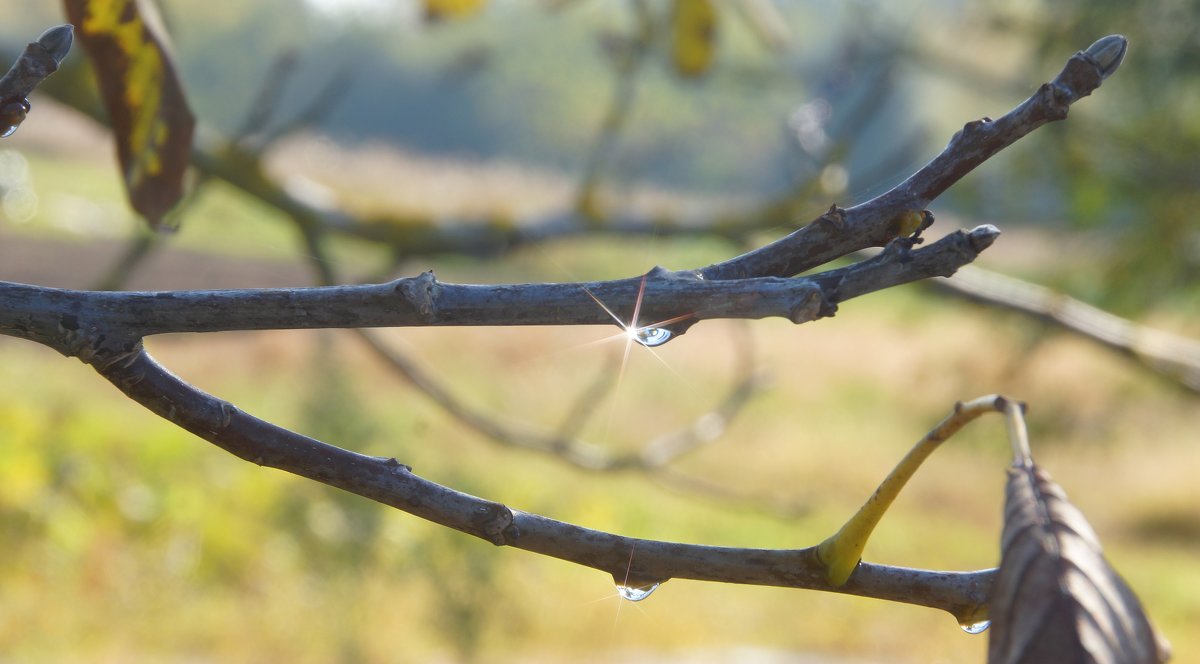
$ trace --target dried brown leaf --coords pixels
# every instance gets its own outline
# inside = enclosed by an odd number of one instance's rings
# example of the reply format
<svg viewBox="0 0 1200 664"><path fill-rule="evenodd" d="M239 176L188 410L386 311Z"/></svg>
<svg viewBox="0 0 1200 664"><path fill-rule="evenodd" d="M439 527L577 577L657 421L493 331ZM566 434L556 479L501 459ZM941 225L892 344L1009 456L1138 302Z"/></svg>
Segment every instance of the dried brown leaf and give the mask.
<svg viewBox="0 0 1200 664"><path fill-rule="evenodd" d="M1002 562L991 593L990 610L992 620L988 664L1018 664L1047 662L1133 664L1166 662L1169 657L1165 643L1161 645L1136 596L1103 556L1100 541L1082 513L1069 502L1063 490L1042 470L1031 463L1010 468L1006 494L1006 509L1001 548Z"/></svg>
<svg viewBox="0 0 1200 664"><path fill-rule="evenodd" d="M118 155L131 204L153 227L159 227L164 216L182 196L183 180L189 161L194 120L172 62L155 29L142 13L136 0L65 0L64 4L95 69L103 99L116 139Z"/></svg>

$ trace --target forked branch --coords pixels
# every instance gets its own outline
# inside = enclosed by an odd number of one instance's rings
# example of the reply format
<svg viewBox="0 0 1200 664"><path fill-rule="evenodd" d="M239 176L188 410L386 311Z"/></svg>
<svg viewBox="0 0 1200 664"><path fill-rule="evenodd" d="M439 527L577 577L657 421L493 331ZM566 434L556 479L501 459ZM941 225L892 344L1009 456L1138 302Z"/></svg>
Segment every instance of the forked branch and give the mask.
<svg viewBox="0 0 1200 664"><path fill-rule="evenodd" d="M280 469L361 495L497 544L525 549L606 571L630 586L642 587L677 578L829 590L941 608L959 617L985 603L993 572L939 572L860 564L842 586L831 583L815 547L785 550L724 548L635 539L589 529L522 512L424 480L395 459L365 456L308 438L254 417L179 380L155 362L142 348L142 337L165 332L343 327L454 325L610 324L609 309L622 327L670 324L673 337L700 319L784 316L799 324L832 314L839 301L928 276L949 274L972 261L999 233L989 226L954 233L921 249L904 221L980 163L1043 123L1064 117L1069 104L1090 93L1118 66L1125 49L1125 39L1114 35L1073 56L1060 76L1003 118L969 123L939 156L892 191L848 211L837 208L788 237L737 258L698 270L678 272L656 269L644 277L607 282L565 284L461 285L439 283L431 273L386 284L305 289L138 293L69 291L0 282L0 333L35 341L87 362L132 399L165 418L247 461ZM888 248L875 258L807 278L783 279L863 248L882 245Z"/></svg>

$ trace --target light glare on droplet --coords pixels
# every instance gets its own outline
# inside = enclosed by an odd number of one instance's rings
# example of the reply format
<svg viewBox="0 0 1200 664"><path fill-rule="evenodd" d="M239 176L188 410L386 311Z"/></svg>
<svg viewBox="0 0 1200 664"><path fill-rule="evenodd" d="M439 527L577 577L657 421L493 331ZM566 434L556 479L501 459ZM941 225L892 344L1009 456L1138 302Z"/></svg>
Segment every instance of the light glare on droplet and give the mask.
<svg viewBox="0 0 1200 664"><path fill-rule="evenodd" d="M645 327L632 330L634 340L644 346L651 347L659 346L665 343L671 339L672 333L668 330L664 328L650 327Z"/></svg>
<svg viewBox="0 0 1200 664"><path fill-rule="evenodd" d="M650 596L661 584L661 581L648 586L636 587L629 587L621 585L617 585L617 591L620 597L626 600L635 602L643 600Z"/></svg>
<svg viewBox="0 0 1200 664"><path fill-rule="evenodd" d="M966 623L960 624L961 629L968 634L976 635L981 633L988 629L991 624L990 619L973 623Z"/></svg>

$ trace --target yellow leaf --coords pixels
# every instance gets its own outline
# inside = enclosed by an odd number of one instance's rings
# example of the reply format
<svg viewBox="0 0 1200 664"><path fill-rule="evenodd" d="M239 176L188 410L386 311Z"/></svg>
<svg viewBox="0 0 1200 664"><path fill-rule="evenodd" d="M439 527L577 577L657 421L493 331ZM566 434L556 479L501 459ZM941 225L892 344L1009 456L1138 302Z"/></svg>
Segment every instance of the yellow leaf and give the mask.
<svg viewBox="0 0 1200 664"><path fill-rule="evenodd" d="M672 57L675 69L682 77L695 78L703 75L710 69L714 56L716 39L717 19L715 8L711 0L675 0L672 15Z"/></svg>
<svg viewBox="0 0 1200 664"><path fill-rule="evenodd" d="M424 17L428 21L450 20L468 17L480 11L486 5L486 0L424 0Z"/></svg>
<svg viewBox="0 0 1200 664"><path fill-rule="evenodd" d="M158 226L166 212L182 197L182 180L188 164L194 121L173 66L159 36L143 17L136 0L65 0L69 19L79 28L79 36L94 66L117 144L118 154L131 204L153 226Z"/></svg>

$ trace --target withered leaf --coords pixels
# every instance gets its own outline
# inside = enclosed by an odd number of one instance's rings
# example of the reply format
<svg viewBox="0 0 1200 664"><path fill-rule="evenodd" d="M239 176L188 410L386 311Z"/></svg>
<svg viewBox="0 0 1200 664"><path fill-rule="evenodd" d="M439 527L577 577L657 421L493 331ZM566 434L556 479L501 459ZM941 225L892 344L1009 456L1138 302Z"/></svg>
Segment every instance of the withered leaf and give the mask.
<svg viewBox="0 0 1200 664"><path fill-rule="evenodd" d="M1090 524L1047 473L1031 463L1010 468L1007 486L1001 565L990 596L991 627L988 664L1029 664L1047 662L1133 664L1166 662L1169 657L1165 643L1160 644L1136 596L1103 556L1100 542Z"/></svg>
<svg viewBox="0 0 1200 664"><path fill-rule="evenodd" d="M104 103L115 135L118 155L131 205L154 227L160 226L164 216L182 196L183 180L190 154L194 120L172 62L159 35L147 21L136 0L64 0L68 16L73 23L95 69Z"/></svg>

